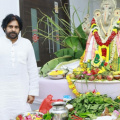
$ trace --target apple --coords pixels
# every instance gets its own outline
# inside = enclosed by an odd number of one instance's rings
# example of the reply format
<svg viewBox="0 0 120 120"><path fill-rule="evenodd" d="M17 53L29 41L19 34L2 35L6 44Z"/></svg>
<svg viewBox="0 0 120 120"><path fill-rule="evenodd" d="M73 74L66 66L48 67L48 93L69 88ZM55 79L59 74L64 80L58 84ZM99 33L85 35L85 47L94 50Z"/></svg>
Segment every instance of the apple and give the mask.
<svg viewBox="0 0 120 120"><path fill-rule="evenodd" d="M108 75L107 78L108 81L112 81L113 80L113 76L112 75Z"/></svg>
<svg viewBox="0 0 120 120"><path fill-rule="evenodd" d="M76 78L74 77L76 76L72 73L68 75L70 76L69 77L72 79Z"/></svg>
<svg viewBox="0 0 120 120"><path fill-rule="evenodd" d="M90 81L93 81L95 78L92 74L89 78Z"/></svg>
<svg viewBox="0 0 120 120"><path fill-rule="evenodd" d="M75 78L77 79L81 79L81 75L76 75Z"/></svg>
<svg viewBox="0 0 120 120"><path fill-rule="evenodd" d="M97 68L95 70L97 74L99 72L99 68Z"/></svg>
<svg viewBox="0 0 120 120"><path fill-rule="evenodd" d="M99 74L99 76L98 74L96 78L100 80L102 79L102 75Z"/></svg>

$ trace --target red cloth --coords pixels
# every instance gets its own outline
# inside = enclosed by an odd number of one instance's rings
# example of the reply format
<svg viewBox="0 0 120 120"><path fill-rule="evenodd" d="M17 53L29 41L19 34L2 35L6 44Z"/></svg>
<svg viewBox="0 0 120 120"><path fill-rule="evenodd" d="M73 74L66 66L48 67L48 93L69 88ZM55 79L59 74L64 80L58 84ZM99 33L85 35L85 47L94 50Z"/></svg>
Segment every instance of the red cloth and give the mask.
<svg viewBox="0 0 120 120"><path fill-rule="evenodd" d="M49 111L52 107L52 105L50 105L54 102L60 101L64 101L62 99L58 99L56 100L52 99L53 96L52 95L48 95L43 101L40 106L39 108L39 112L42 112L44 114L48 112L49 112Z"/></svg>

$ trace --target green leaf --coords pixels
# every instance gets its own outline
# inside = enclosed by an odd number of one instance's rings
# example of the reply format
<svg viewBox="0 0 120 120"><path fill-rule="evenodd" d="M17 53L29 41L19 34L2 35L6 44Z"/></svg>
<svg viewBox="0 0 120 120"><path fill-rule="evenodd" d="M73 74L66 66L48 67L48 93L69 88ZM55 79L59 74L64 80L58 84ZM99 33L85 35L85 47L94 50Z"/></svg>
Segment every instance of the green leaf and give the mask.
<svg viewBox="0 0 120 120"><path fill-rule="evenodd" d="M83 54L84 51L82 50L77 50L79 51L75 52L75 59L79 59Z"/></svg>
<svg viewBox="0 0 120 120"><path fill-rule="evenodd" d="M40 70L39 74L40 72L40 76L41 75L44 77L46 77L48 72L54 69L60 62L67 61L71 59L71 56L67 56L69 55L66 56L57 58L51 60L44 65L43 66Z"/></svg>
<svg viewBox="0 0 120 120"><path fill-rule="evenodd" d="M57 57L62 57L66 55L74 56L74 51L70 48L63 48L65 49L61 49L54 53Z"/></svg>
<svg viewBox="0 0 120 120"><path fill-rule="evenodd" d="M68 47L72 48L74 52L77 52L78 49L77 48L79 42L79 38L74 36L70 36L72 37L68 37L64 40Z"/></svg>
<svg viewBox="0 0 120 120"><path fill-rule="evenodd" d="M96 104L90 107L92 108L89 109L96 110L97 110L99 106L99 104Z"/></svg>
<svg viewBox="0 0 120 120"><path fill-rule="evenodd" d="M76 29L74 32L74 35L78 35L78 32L80 34L81 38L86 39L87 37L86 33L83 31L82 26L83 23L81 23Z"/></svg>

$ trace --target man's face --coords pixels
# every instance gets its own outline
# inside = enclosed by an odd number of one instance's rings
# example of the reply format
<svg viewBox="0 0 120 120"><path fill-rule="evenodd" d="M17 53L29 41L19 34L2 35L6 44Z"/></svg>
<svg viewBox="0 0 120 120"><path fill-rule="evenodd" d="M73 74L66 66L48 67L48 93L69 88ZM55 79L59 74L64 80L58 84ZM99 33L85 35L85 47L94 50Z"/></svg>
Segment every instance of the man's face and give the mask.
<svg viewBox="0 0 120 120"><path fill-rule="evenodd" d="M12 41L17 40L19 32L20 32L19 25L17 21L15 20L14 20L10 22L7 26L5 30L5 31L7 38L8 38Z"/></svg>

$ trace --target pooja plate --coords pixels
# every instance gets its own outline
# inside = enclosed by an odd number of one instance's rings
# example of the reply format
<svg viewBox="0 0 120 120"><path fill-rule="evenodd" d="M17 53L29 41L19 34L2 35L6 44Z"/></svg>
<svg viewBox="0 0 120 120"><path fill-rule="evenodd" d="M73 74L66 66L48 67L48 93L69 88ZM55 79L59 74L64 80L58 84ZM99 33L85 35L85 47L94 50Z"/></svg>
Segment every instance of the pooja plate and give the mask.
<svg viewBox="0 0 120 120"><path fill-rule="evenodd" d="M22 113L16 116L16 118L21 115L24 119L26 117L30 114L31 115L37 115L41 117L41 120L44 120L42 118L44 114L40 112L36 112L35 111L31 112L28 112Z"/></svg>
<svg viewBox="0 0 120 120"><path fill-rule="evenodd" d="M58 70L53 70L49 72L48 75L49 78L55 80L66 78L65 77L68 72L68 70L61 70L64 72L62 74L52 75L49 73L56 71L60 71Z"/></svg>

